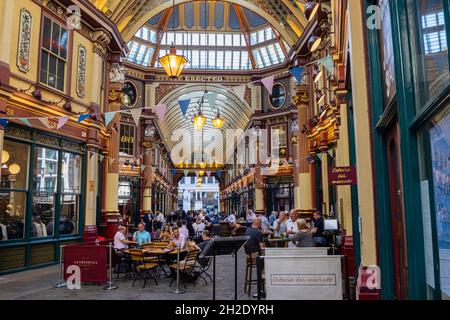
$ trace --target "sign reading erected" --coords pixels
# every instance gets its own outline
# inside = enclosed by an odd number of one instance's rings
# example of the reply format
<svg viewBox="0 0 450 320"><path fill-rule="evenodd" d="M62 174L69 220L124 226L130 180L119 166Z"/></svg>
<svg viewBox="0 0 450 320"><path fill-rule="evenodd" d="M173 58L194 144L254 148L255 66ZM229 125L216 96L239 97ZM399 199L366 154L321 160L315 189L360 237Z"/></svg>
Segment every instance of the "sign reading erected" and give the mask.
<svg viewBox="0 0 450 320"><path fill-rule="evenodd" d="M329 168L328 176L329 184L332 185L353 185L357 184L357 176L356 169L353 165L348 167L337 167Z"/></svg>

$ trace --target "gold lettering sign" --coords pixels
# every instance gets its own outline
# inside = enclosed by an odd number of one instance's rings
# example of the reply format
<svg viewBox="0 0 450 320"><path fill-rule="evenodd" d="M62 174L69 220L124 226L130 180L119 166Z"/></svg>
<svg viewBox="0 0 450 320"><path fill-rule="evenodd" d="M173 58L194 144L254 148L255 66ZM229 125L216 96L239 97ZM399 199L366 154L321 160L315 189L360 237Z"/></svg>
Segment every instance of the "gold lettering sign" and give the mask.
<svg viewBox="0 0 450 320"><path fill-rule="evenodd" d="M134 143L135 141L135 137L129 136L121 136L121 142L126 143Z"/></svg>
<svg viewBox="0 0 450 320"><path fill-rule="evenodd" d="M15 115L15 111L14 109L10 107L6 107L6 115L10 116L11 117Z"/></svg>

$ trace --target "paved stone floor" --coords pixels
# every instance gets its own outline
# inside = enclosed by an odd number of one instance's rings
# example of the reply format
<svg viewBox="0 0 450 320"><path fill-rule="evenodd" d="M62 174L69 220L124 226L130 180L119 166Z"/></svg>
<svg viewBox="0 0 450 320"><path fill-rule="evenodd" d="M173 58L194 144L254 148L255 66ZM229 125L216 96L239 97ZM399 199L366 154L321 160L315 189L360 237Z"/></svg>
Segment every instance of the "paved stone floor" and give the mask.
<svg viewBox="0 0 450 320"><path fill-rule="evenodd" d="M205 285L203 280L199 279L195 287L191 284L187 284L186 293L177 295L169 292L176 286L169 287L170 280L162 278L155 287L154 282L148 281L146 288L142 288L143 283L136 282L135 287L132 287L132 281L117 280L118 289L109 291L98 285L83 285L81 290L69 290L65 288L56 289L51 286L57 281L58 273L58 266L53 266L17 273L0 276L0 300L45 300L49 299L68 300L162 300L212 300L212 284ZM234 256L221 256L217 257L216 297L220 300L234 300ZM245 257L242 249L238 255L238 300L254 299L244 293ZM256 292L255 285L252 289L252 293ZM209 272L212 274L212 265Z"/></svg>

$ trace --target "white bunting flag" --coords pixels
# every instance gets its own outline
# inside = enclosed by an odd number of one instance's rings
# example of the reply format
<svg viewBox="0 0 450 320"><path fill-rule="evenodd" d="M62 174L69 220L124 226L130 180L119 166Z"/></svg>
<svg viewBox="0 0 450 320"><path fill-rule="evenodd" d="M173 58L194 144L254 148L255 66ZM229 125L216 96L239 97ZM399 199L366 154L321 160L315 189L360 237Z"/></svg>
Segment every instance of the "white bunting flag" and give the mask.
<svg viewBox="0 0 450 320"><path fill-rule="evenodd" d="M245 95L247 87L247 85L240 85L242 86L233 87L232 90L235 94L241 101L245 102Z"/></svg>
<svg viewBox="0 0 450 320"><path fill-rule="evenodd" d="M275 78L274 76L270 76L263 79L261 81L268 91L270 95L272 94L274 83Z"/></svg>
<svg viewBox="0 0 450 320"><path fill-rule="evenodd" d="M69 118L67 115L66 117L62 117L58 120L57 129L58 130L60 130L66 123L69 119Z"/></svg>
<svg viewBox="0 0 450 320"><path fill-rule="evenodd" d="M164 104L158 104L155 108L155 113L160 121L164 121L165 116L166 112L166 105Z"/></svg>
<svg viewBox="0 0 450 320"><path fill-rule="evenodd" d="M141 108L136 108L138 109L134 109L130 110L130 112L137 127L138 125L139 127L139 123L142 112L143 109Z"/></svg>
<svg viewBox="0 0 450 320"><path fill-rule="evenodd" d="M50 129L51 129L51 127L48 121L49 119L46 117L42 117L37 119L45 126Z"/></svg>

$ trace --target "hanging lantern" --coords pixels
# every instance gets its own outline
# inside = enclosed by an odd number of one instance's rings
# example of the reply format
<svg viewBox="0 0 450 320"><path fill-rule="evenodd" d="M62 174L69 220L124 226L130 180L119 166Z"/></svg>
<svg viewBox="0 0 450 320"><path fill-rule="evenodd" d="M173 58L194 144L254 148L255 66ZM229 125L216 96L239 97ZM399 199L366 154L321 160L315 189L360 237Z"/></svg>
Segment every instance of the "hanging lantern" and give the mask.
<svg viewBox="0 0 450 320"><path fill-rule="evenodd" d="M187 58L182 55L177 55L176 50L174 45L172 45L169 54L166 55L160 58L159 61L162 66L167 74L171 79L175 79L179 77L188 62Z"/></svg>
<svg viewBox="0 0 450 320"><path fill-rule="evenodd" d="M206 123L206 119L200 111L195 118L194 116L193 124L194 122L194 127L199 131L203 129L203 128Z"/></svg>
<svg viewBox="0 0 450 320"><path fill-rule="evenodd" d="M224 120L221 118L219 112L213 120L212 119L212 124L213 124L215 128L220 129L221 129L224 124Z"/></svg>

